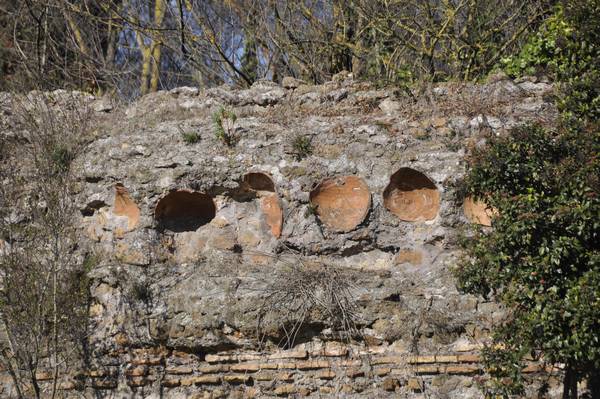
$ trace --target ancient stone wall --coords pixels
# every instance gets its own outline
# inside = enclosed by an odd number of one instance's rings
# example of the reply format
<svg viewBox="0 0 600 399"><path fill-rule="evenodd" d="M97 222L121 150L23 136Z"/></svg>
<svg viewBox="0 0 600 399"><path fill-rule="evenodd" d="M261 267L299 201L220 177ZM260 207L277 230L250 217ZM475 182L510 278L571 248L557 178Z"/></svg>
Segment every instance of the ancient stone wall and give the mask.
<svg viewBox="0 0 600 399"><path fill-rule="evenodd" d="M342 77L322 86L311 86L287 78L283 87L263 81L246 90L184 88L149 95L128 106L113 105L108 98L85 100L95 112L95 137L76 164L81 175L78 199L81 211L82 251L98 254L101 261L93 269L89 365L85 368L71 369L61 384L62 393L76 397L257 397L286 396L331 397L400 397L481 398L476 380L484 377L478 352L505 312L494 304L457 293L450 269L459 254L456 240L475 223L488 227L493 211L481 203L462 196L460 186L466 152L492 135L504 135L511 127L529 121L551 123L557 113L547 98L553 86L533 79L516 82L499 78L482 85L450 84L407 90L377 87ZM216 137L211 115L223 106L237 114L231 147ZM337 293L344 304L328 315L327 306L299 304L298 298L322 298L323 291ZM533 363L526 370L532 377L548 371ZM182 138L187 133L196 133L200 140L190 144ZM312 152L300 147L298 138L309 139ZM315 281L293 280L299 275Z"/></svg>

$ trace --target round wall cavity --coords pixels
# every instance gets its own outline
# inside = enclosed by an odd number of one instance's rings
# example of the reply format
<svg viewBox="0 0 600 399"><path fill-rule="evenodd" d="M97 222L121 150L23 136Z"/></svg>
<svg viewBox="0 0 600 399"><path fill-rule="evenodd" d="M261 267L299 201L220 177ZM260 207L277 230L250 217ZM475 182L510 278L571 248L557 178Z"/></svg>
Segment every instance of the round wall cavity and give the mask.
<svg viewBox="0 0 600 399"><path fill-rule="evenodd" d="M463 209L464 213L468 220L472 223L479 224L485 226L491 226L491 218L495 215L496 211L492 208L488 207L483 201L476 200L469 196L465 198L463 205Z"/></svg>
<svg viewBox="0 0 600 399"><path fill-rule="evenodd" d="M362 222L366 216L370 207L371 202L371 198L368 186L361 178L354 176L342 176L322 181L310 194L310 201L322 223L334 231L346 232L352 230Z"/></svg>
<svg viewBox="0 0 600 399"><path fill-rule="evenodd" d="M176 232L194 231L201 226L209 222L215 217L216 209L215 205L211 197L203 193L180 190L171 192L161 199L159 201L156 207L154 216L158 222L159 230L168 230Z"/></svg>
<svg viewBox="0 0 600 399"><path fill-rule="evenodd" d="M384 192L384 204L387 209L402 220L411 222L433 220L438 214L440 203L440 194L434 183L425 175L411 168L401 168L391 176L390 181Z"/></svg>
<svg viewBox="0 0 600 399"><path fill-rule="evenodd" d="M244 184L249 188L256 191L264 191L275 192L275 187L274 183L271 178L267 175L263 173L255 172L257 173L249 173L244 176L243 179Z"/></svg>
<svg viewBox="0 0 600 399"><path fill-rule="evenodd" d="M271 177L264 173L256 172L246 174L243 178L243 184L246 189L258 193L258 195L261 199L261 208L265 218L265 220L275 238L279 238L281 234L283 222L283 214L277 194L275 194L275 185Z"/></svg>

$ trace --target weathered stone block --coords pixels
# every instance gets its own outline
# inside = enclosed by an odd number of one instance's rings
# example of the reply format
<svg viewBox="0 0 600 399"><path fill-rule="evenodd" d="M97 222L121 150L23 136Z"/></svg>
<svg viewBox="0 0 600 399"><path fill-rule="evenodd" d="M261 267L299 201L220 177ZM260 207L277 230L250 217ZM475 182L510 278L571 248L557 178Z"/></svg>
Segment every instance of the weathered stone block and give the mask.
<svg viewBox="0 0 600 399"><path fill-rule="evenodd" d="M395 391L397 387L401 386L400 385L398 380L394 378L386 378L383 382L382 388L386 391L391 392L391 391Z"/></svg>
<svg viewBox="0 0 600 399"><path fill-rule="evenodd" d="M415 378L409 378L406 384L407 389L408 389L415 392L422 392L423 390L423 384L422 380Z"/></svg>
<svg viewBox="0 0 600 399"><path fill-rule="evenodd" d="M391 368L387 367L379 367L373 369L373 374L377 376L383 376L387 375L391 372Z"/></svg>

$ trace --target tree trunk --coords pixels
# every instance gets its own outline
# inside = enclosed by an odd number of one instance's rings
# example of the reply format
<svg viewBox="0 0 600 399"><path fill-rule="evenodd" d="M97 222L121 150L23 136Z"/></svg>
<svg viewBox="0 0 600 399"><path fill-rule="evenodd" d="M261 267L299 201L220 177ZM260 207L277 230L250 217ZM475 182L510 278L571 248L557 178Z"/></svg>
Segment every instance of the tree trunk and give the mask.
<svg viewBox="0 0 600 399"><path fill-rule="evenodd" d="M162 47L162 41L154 36L152 46L152 69L150 77L150 86L149 88L150 92L157 92L160 78L160 70ZM159 30L162 26L166 7L165 0L156 0L154 18L155 28ZM155 36L161 34L156 32Z"/></svg>
<svg viewBox="0 0 600 399"><path fill-rule="evenodd" d="M588 387L591 399L592 398L600 398L600 370L594 370L589 374L588 379Z"/></svg>
<svg viewBox="0 0 600 399"><path fill-rule="evenodd" d="M577 399L577 385L578 379L577 372L569 365L567 365L565 371L564 379L563 384L563 392L562 399Z"/></svg>

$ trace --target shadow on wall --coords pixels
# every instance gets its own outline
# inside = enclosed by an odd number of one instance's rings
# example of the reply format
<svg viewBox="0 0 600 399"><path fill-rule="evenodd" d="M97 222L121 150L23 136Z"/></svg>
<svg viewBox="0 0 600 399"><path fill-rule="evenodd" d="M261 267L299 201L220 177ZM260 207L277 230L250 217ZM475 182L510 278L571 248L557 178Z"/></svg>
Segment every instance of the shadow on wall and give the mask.
<svg viewBox="0 0 600 399"><path fill-rule="evenodd" d="M208 223L215 217L216 212L216 208L212 198L208 195L203 193L184 190L180 190L171 192L164 197L160 199L156 207L154 216L158 223L158 227L159 231L168 230L177 233L197 230L199 227Z"/></svg>

